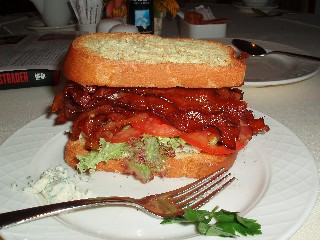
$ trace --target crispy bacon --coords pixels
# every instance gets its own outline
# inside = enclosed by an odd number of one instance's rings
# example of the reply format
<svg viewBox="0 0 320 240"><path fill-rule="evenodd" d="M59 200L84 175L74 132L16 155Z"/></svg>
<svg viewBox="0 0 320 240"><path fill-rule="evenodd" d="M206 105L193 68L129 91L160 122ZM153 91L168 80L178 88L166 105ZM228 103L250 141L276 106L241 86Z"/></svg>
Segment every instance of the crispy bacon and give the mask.
<svg viewBox="0 0 320 240"><path fill-rule="evenodd" d="M87 148L97 148L98 138L106 134L116 134L125 124L129 124L135 114L147 113L149 115L156 115L162 119L166 123L174 127L180 131L188 133L213 128L219 132L221 143L229 149L234 149L236 145L236 140L240 134L240 126L247 125L251 126L254 133L258 133L262 131L268 131L268 127L264 123L263 119L255 119L251 111L247 110L247 104L242 99L242 93L239 89L233 88L209 89L170 88L166 89L156 88L115 88L95 86L83 86L69 80L64 90L63 98L59 95L52 105L52 112L60 112L56 123L62 123L70 120L74 121L72 129L71 139L76 140L82 131L92 143L87 144Z"/></svg>

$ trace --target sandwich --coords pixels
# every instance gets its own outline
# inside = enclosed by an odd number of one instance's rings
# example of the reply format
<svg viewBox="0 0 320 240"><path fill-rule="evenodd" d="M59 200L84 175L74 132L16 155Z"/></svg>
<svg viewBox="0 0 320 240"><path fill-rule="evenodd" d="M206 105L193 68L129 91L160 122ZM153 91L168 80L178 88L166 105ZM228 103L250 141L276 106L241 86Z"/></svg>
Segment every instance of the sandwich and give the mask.
<svg viewBox="0 0 320 240"><path fill-rule="evenodd" d="M62 124L68 121L72 122L68 141L65 148L65 161L72 167L82 172L104 171L132 175L143 183L151 181L155 176L174 178L184 177L193 178L201 178L223 167L227 169L232 167L240 150L244 148L253 136L270 130L262 118L256 118L251 111L247 109L247 104L243 99L243 93L238 87L243 84L246 66L244 62L236 58L236 52L230 47L213 41L186 39L169 39L152 35L117 33L95 33L81 36L74 40L67 53L64 64L63 73L67 80L63 93L57 94L50 109L57 114L56 123Z"/></svg>

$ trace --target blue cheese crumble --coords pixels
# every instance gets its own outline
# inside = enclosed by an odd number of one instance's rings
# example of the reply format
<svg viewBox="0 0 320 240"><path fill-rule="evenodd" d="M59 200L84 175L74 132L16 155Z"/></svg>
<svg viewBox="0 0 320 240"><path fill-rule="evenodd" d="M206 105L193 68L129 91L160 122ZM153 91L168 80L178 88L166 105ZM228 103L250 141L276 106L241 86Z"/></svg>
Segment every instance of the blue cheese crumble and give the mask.
<svg viewBox="0 0 320 240"><path fill-rule="evenodd" d="M91 196L91 191L87 189L85 190L78 186L82 181L88 181L89 177L85 175L81 174L77 174L72 177L69 176L67 171L64 167L60 166L53 167L52 166L40 175L39 179L36 181L29 181L29 187L24 188L24 191L36 194L42 194L48 203L54 203L73 200L87 198Z"/></svg>

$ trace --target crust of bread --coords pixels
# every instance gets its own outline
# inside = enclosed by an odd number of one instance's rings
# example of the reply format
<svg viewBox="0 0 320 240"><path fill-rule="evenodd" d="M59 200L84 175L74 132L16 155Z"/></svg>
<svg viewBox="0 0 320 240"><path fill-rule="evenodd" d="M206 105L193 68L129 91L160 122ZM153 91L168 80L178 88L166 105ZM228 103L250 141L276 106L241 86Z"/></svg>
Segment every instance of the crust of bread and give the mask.
<svg viewBox="0 0 320 240"><path fill-rule="evenodd" d="M142 38L149 38L155 41L160 41L165 38L152 35L140 34L129 34L117 33L113 34L107 33L97 33L80 36L75 40L70 47L65 59L63 71L65 77L78 83L84 85L94 85L114 87L152 87L165 88L176 87L199 88L214 88L242 86L246 68L243 62L235 58L236 53L231 47L212 41L188 39L171 39L173 44L176 40L186 44L199 43L209 43L213 46L218 47L226 58L227 65L216 64L179 62L167 62L153 63L134 61L109 59L105 50L103 57L99 51L87 47L89 43L95 44L95 41L107 41L111 39L124 37L133 39ZM199 48L199 52L205 53L206 49L201 49L201 44L198 44ZM139 53L131 53L135 56ZM200 53L198 59L202 59Z"/></svg>
<svg viewBox="0 0 320 240"><path fill-rule="evenodd" d="M187 153L189 154L179 155L179 157L171 158L167 159L167 170L165 174L160 177L177 178L183 177L194 178L201 178L206 176L222 168L228 169L232 167L236 159L237 154L221 155L214 155L203 153ZM65 152L65 160L71 167L75 168L78 162L77 155L83 155L89 152L84 149L84 139L80 139L76 141L69 140L66 145ZM125 173L124 159L120 160L110 160L106 163L102 162L98 164L96 170L110 172Z"/></svg>

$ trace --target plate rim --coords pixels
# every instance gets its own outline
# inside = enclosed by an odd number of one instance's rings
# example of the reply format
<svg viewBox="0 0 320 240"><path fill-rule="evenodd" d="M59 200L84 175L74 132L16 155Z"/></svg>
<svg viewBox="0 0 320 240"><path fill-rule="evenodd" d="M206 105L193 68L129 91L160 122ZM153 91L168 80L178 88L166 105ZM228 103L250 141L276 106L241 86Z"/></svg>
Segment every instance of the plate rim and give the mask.
<svg viewBox="0 0 320 240"><path fill-rule="evenodd" d="M76 29L76 24L69 24L67 25L66 25L58 27L54 27L40 26L28 26L26 27L27 29L32 30L38 32L43 32L60 31L75 31Z"/></svg>
<svg viewBox="0 0 320 240"><path fill-rule="evenodd" d="M270 10L279 8L279 5L277 4L269 4L263 7L255 7L256 9L265 10ZM241 2L235 2L231 4L233 5L231 6L237 7L235 8L250 9L250 11L253 7L243 5L243 3Z"/></svg>
<svg viewBox="0 0 320 240"><path fill-rule="evenodd" d="M245 77L244 81L243 87L261 87L274 86L290 84L295 83L306 80L312 77L317 74L320 70L320 64L318 64L317 68L315 67L313 71L308 73L301 76L298 76L294 78L290 78L271 81L246 81ZM271 41L265 40L246 38L239 38L241 39L257 43L260 45L272 45L276 46L289 49L289 51L293 51L299 53L307 55L309 55L309 53L303 50L287 45ZM234 47L231 43L233 38L218 38L214 39L207 39L209 40L218 41L218 42L222 41L222 43L226 44L232 47ZM303 60L298 58L290 57L282 55L283 56L293 60L297 59L298 60L294 61L298 63L303 61ZM269 48L266 50L278 50L276 49L269 49ZM308 60L304 60L307 64Z"/></svg>

